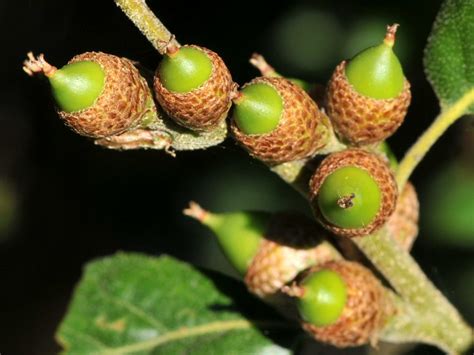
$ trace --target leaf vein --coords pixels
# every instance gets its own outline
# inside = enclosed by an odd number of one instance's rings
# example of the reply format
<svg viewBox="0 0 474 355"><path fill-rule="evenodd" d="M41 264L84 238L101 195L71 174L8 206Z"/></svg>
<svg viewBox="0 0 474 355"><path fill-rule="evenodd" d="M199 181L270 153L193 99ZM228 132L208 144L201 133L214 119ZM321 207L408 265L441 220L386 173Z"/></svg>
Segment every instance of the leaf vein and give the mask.
<svg viewBox="0 0 474 355"><path fill-rule="evenodd" d="M91 335L79 330L75 329L72 328L66 325L63 325L63 332L69 333L72 337L75 337L82 340L94 345L100 349L103 350L108 349L112 349L99 340L92 336Z"/></svg>
<svg viewBox="0 0 474 355"><path fill-rule="evenodd" d="M152 325L157 329L162 331L168 329L162 323L155 318L149 315L142 309L132 304L131 302L117 298L110 293L98 282L98 288L100 291L104 298L108 299L120 307L127 309L131 313L140 319Z"/></svg>
<svg viewBox="0 0 474 355"><path fill-rule="evenodd" d="M236 319L238 320L218 321L192 327L182 327L159 336L140 342L103 351L100 355L120 355L134 353L141 351L154 349L167 343L178 340L193 337L214 333L223 333L236 330L241 330L251 328L257 325L276 328L285 328L288 326L280 322L254 322L243 319Z"/></svg>

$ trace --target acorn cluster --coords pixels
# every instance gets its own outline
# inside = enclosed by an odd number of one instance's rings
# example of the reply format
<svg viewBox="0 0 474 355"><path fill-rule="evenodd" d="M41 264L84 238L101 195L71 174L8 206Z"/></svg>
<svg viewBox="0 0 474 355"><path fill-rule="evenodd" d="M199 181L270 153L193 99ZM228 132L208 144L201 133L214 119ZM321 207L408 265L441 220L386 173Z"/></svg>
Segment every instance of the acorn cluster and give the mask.
<svg viewBox="0 0 474 355"><path fill-rule="evenodd" d="M378 334L393 313L393 308L384 287L368 268L357 262L346 261L330 242L331 234L318 224L301 215L292 213L269 213L258 211L242 211L226 213L213 213L205 210L192 201L189 207L184 210L185 214L197 220L211 230L228 261L242 278L249 291L274 306L285 314L288 310L288 295L294 302L302 327L317 340L339 347L357 346L377 342Z"/></svg>
<svg viewBox="0 0 474 355"><path fill-rule="evenodd" d="M48 63L42 55L36 57L30 52L23 68L28 75L41 74L49 80L59 117L78 134L95 139L113 139L122 135L128 135L121 140L133 147L132 140L154 129L151 117L159 111L164 112L185 131L198 135L213 131L227 122L233 137L250 155L271 166L298 160L318 162L308 182L309 199L318 224L294 214L272 214L260 212L211 213L193 204L185 212L212 229L229 261L242 276L250 292L265 299L284 293L296 298L302 326L317 339L341 347L360 345L377 340L377 334L390 314L384 288L371 271L360 263L345 261L329 241L333 238L360 238L377 231L384 226L393 234L402 249L409 251L418 232L418 203L414 187L408 183L399 194L393 172L397 164L384 141L402 124L411 100L410 85L393 50L397 25L388 26L383 42L362 51L353 58L338 65L325 89L294 79L285 78L275 72L268 76L268 67L262 71L262 75L239 87L232 79L229 69L217 53L197 45L178 45L170 40L152 79L146 78L131 60L102 52L88 52L76 56L60 69ZM331 150L330 144L336 139L345 148L329 154L319 161L315 157Z"/></svg>

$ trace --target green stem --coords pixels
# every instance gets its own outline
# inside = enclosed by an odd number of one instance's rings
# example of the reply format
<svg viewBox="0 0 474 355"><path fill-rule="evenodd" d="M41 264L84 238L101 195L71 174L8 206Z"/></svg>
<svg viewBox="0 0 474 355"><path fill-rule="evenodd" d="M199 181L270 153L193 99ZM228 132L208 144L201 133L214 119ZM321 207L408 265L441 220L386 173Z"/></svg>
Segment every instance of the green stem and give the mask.
<svg viewBox="0 0 474 355"><path fill-rule="evenodd" d="M457 354L458 353L450 343L452 339L456 339L457 335L453 329L453 331L442 329L438 326L443 322L433 316L433 313L420 312L420 310L392 293L387 292L387 295L391 300L397 311L396 315L390 319L379 334L379 339L385 342L392 343L423 343L435 346L443 350L447 353Z"/></svg>
<svg viewBox="0 0 474 355"><path fill-rule="evenodd" d="M420 137L417 141L407 152L405 156L400 163L397 171L396 178L398 185L401 190L413 171L432 146L447 129L452 124L458 119L464 115L466 111L474 102L474 89L471 89L460 98L454 105L442 110L441 114L437 117L431 125Z"/></svg>
<svg viewBox="0 0 474 355"><path fill-rule="evenodd" d="M429 280L412 257L397 244L392 236L385 229L375 234L353 239L362 252L368 257L373 264L385 277L401 297L403 301L397 303L403 308L397 309L399 313L393 317L386 331L388 335L381 334L381 339L403 342L416 341L423 342L435 345L451 354L459 354L471 345L473 340L472 330L464 321L457 311L433 284ZM301 161L282 164L271 169L276 173L286 182L294 187L306 197L308 196L307 178L311 169ZM410 322L409 317L413 317Z"/></svg>
<svg viewBox="0 0 474 355"><path fill-rule="evenodd" d="M146 4L145 0L115 0L116 3L135 25L146 37L162 56L166 52L166 48L168 44L179 47L179 43L175 39L172 34L154 14Z"/></svg>
<svg viewBox="0 0 474 355"><path fill-rule="evenodd" d="M458 312L429 280L409 254L401 249L387 231L384 230L373 235L356 239L357 245L391 284L401 297L396 299L398 313L390 321L382 332L382 339L405 342L410 341L421 341L439 346L448 353L457 354L466 349L472 342L472 330L462 319ZM433 123L408 152L398 168L397 177L399 188L403 186L416 166L429 149L451 124L464 114L467 109L474 101L474 89L467 93L455 104L442 112ZM143 0L114 0L161 54L167 43L179 45L166 28L154 15ZM307 197L308 177L313 169L310 162L300 161L282 164L271 169ZM328 151L342 149L343 145L337 144Z"/></svg>
<svg viewBox="0 0 474 355"><path fill-rule="evenodd" d="M423 338L435 340L437 346L450 353L459 353L469 347L472 342L472 330L463 320L458 312L432 283L423 272L414 259L399 246L385 229L375 234L354 239L358 247L387 279L404 301L412 307L422 319L412 320L418 324L417 334L405 330L406 335L416 336ZM410 329L415 324L407 323L405 328Z"/></svg>
<svg viewBox="0 0 474 355"><path fill-rule="evenodd" d="M217 127L211 131L201 132L197 133L182 127L177 124L154 103L150 95L150 101L148 105L148 112L139 126L122 134L95 140L95 144L100 145L109 149L125 150L138 149L151 149L164 150L171 155L176 156L175 151L183 151L205 149L215 146L223 142L227 136L227 126L224 121Z"/></svg>

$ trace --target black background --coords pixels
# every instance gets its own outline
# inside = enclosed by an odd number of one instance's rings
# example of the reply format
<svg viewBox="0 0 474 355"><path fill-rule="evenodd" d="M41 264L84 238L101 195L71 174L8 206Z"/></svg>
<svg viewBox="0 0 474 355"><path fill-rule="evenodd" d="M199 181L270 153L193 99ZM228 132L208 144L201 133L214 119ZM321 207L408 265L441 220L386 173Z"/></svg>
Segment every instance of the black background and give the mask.
<svg viewBox="0 0 474 355"><path fill-rule="evenodd" d="M52 336L65 311L70 295L86 261L121 250L136 250L154 254L167 253L217 270L223 263L209 237L192 236L203 232L180 214L189 199L196 199L208 207L247 208L264 205L276 210L288 208L306 209L304 202L259 163L250 159L229 139L224 145L204 151L178 154L177 159L155 151L118 152L102 149L70 131L57 119L47 86L40 80L31 79L20 70L26 51L45 52L50 62L61 65L74 55L85 51L99 50L139 60L149 68L154 69L161 57L111 0L91 1L87 0L51 1L18 0L0 2L1 54L0 77L0 176L11 183L18 197L18 211L15 225L5 240L0 240L0 354L51 354L60 351ZM346 31L354 20L368 15L401 21L407 28L411 51L405 65L406 75L411 80L414 99L406 122L390 142L399 158L438 112L437 101L422 71L422 51L440 2L436 1L305 1L265 2L244 0L218 3L202 2L150 1L150 6L182 43L195 43L211 48L222 56L237 82L241 84L255 76L257 72L246 63L251 53L259 49L277 64L279 59L270 50L267 36L277 20L298 5L313 6L333 14ZM457 299L446 284L452 269L452 258L467 258L473 254L457 249L442 249L421 241L413 251L424 268L449 297ZM458 128L454 127L431 152L413 176L416 186L422 186L441 163L455 157L459 149L456 139ZM233 206L229 201L214 207L216 186L227 186L235 194L253 181L270 184L271 189L249 194L249 207L241 200ZM323 70L318 73L289 72L293 76L304 74L308 80L323 82L330 76L331 70ZM423 347L419 352L434 353L432 348ZM246 185L238 186L241 179Z"/></svg>

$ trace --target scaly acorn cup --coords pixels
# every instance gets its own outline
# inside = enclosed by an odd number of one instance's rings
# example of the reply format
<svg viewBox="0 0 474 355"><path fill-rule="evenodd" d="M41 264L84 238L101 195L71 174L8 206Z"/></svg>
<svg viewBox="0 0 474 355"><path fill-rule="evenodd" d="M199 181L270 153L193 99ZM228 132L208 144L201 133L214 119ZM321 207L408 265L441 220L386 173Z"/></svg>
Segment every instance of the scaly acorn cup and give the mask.
<svg viewBox="0 0 474 355"><path fill-rule="evenodd" d="M234 100L234 108L231 129L234 137L252 156L269 164L276 164L310 157L326 145L329 138L328 129L325 115L321 112L316 104L303 89L285 78L277 77L258 77L245 85Z"/></svg>
<svg viewBox="0 0 474 355"><path fill-rule="evenodd" d="M398 195L396 182L388 165L376 154L354 148L331 154L324 159L311 178L309 186L311 204L316 217L325 228L338 235L346 237L356 237L370 234L382 226L394 212Z"/></svg>
<svg viewBox="0 0 474 355"><path fill-rule="evenodd" d="M231 96L235 88L235 84L227 67L218 54L208 49L193 45L187 45L179 47L167 47L167 53L159 65L154 78L154 86L156 97L163 108L176 122L185 127L197 131L207 131L217 127L226 118L231 105Z"/></svg>
<svg viewBox="0 0 474 355"><path fill-rule="evenodd" d="M337 259L339 255L334 248L326 239L328 234L318 224L299 214L285 213L278 213L271 215L267 229L264 234L264 238L245 275L245 282L250 292L262 297L274 294L280 290L284 285L292 281L300 272L309 267Z"/></svg>
<svg viewBox="0 0 474 355"><path fill-rule="evenodd" d="M385 291L379 280L374 276L370 270L358 263L340 260L316 266L305 272L300 282L284 287L282 291L289 295L297 298L297 305L302 321L303 328L317 340L341 348L358 346L369 343L373 344L377 342L378 332L383 326L392 309L386 297Z"/></svg>
<svg viewBox="0 0 474 355"><path fill-rule="evenodd" d="M417 236L418 236L419 208L419 203L416 191L412 183L407 182L402 190L399 194L395 210L391 217L389 219L386 224L387 229L404 251L410 251ZM398 162L396 157L390 147L386 142L382 142L379 146L378 149L384 156L393 172L398 168Z"/></svg>
<svg viewBox="0 0 474 355"><path fill-rule="evenodd" d="M408 181L399 195L395 211L394 212L387 222L386 227L390 233L402 248L406 251L410 251L418 234L419 208L419 203L414 186Z"/></svg>
<svg viewBox="0 0 474 355"><path fill-rule="evenodd" d="M400 63L393 50L397 25L388 26L386 36L382 44L366 49L358 54L348 62L344 61L337 67L331 78L327 88L326 100L327 112L337 133L342 140L354 145L364 145L381 141L393 134L402 123L406 115L411 98L410 85L405 77Z"/></svg>
<svg viewBox="0 0 474 355"><path fill-rule="evenodd" d="M243 211L218 214L206 211L195 203L190 203L189 208L184 211L185 214L196 219L213 231L223 252L232 265L243 277L249 291L261 297L273 295L284 285L294 279L298 273L310 266L336 259L340 257L332 245L323 239L327 233L316 224L305 217L293 214Z"/></svg>
<svg viewBox="0 0 474 355"><path fill-rule="evenodd" d="M145 80L130 60L101 52L87 52L73 57L66 65L58 69L45 61L43 54L35 58L30 51L22 69L30 75L41 73L47 77L51 86L53 96L57 105L59 115L69 127L81 135L93 138L99 138L108 137L120 134L137 126L150 110L155 110L153 98Z"/></svg>

